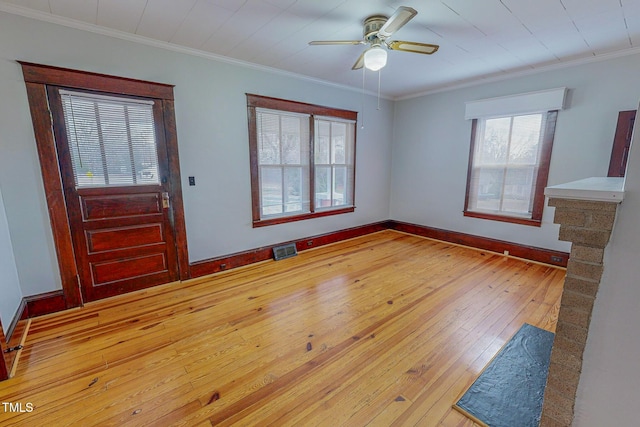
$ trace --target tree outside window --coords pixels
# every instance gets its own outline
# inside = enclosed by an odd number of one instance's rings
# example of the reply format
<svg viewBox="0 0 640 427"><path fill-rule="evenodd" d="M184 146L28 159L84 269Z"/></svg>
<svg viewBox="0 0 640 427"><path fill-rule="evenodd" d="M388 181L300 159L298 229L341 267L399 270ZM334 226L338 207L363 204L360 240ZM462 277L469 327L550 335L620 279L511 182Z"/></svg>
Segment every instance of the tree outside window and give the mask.
<svg viewBox="0 0 640 427"><path fill-rule="evenodd" d="M247 94L249 119L249 132L253 221L255 227L354 211L355 135L357 113L349 111L279 99Z"/></svg>
<svg viewBox="0 0 640 427"><path fill-rule="evenodd" d="M477 119L473 119L469 167L465 208L464 214L467 216L540 226L544 204L544 189L546 185L556 120L557 111Z"/></svg>

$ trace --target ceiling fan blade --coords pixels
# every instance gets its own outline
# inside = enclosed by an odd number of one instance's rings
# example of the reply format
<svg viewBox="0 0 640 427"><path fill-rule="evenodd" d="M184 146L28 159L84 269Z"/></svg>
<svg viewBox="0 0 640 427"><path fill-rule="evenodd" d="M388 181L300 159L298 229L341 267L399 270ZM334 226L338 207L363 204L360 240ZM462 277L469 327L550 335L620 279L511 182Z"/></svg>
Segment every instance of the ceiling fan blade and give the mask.
<svg viewBox="0 0 640 427"><path fill-rule="evenodd" d="M417 11L410 7L400 6L394 13L378 31L378 36L382 39L388 38L402 27L416 15Z"/></svg>
<svg viewBox="0 0 640 427"><path fill-rule="evenodd" d="M311 45L353 45L364 44L365 42L361 40L337 40L333 41L312 41L307 44Z"/></svg>
<svg viewBox="0 0 640 427"><path fill-rule="evenodd" d="M363 68L364 64L364 56L365 52L363 52L354 64L352 68L352 70L357 70Z"/></svg>
<svg viewBox="0 0 640 427"><path fill-rule="evenodd" d="M387 44L389 49L401 51L417 53L426 54L433 54L439 49L439 45L420 43L416 42L402 41L393 41Z"/></svg>

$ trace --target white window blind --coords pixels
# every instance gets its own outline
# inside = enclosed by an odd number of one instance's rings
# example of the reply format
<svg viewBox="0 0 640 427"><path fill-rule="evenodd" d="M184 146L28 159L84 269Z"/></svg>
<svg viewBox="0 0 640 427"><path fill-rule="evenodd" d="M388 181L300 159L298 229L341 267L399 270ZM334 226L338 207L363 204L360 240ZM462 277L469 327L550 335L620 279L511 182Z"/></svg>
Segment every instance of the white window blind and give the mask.
<svg viewBox="0 0 640 427"><path fill-rule="evenodd" d="M76 187L136 185L160 184L153 110L153 101L139 100L121 97L106 96L63 90L60 91Z"/></svg>
<svg viewBox="0 0 640 427"><path fill-rule="evenodd" d="M310 208L309 180L309 150L310 146L309 115L257 108L256 113L260 199L261 218L267 217L309 212Z"/></svg>

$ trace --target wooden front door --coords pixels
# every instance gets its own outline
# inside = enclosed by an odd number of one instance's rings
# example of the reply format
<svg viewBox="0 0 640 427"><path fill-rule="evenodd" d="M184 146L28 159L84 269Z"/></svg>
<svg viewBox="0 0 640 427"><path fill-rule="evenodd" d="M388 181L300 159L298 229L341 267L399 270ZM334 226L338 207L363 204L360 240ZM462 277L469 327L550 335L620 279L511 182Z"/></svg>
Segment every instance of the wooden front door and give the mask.
<svg viewBox="0 0 640 427"><path fill-rule="evenodd" d="M51 108L55 141L62 185L80 286L84 301L91 301L179 279L178 265L172 218L170 176L161 104L151 99L74 90L50 85L47 93Z"/></svg>
<svg viewBox="0 0 640 427"><path fill-rule="evenodd" d="M64 304L68 308L80 306L83 302L189 277L189 265L181 185L173 90L173 85L24 62L20 62L24 76L61 280Z"/></svg>

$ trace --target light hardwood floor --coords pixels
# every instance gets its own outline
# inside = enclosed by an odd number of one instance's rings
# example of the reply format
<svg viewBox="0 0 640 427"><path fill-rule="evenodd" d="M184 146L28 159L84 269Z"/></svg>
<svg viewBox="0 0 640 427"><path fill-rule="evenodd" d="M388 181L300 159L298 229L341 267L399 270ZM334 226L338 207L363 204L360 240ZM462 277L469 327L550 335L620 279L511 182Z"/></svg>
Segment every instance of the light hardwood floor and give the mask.
<svg viewBox="0 0 640 427"><path fill-rule="evenodd" d="M179 284L170 284L89 304L82 308L34 319L14 378L0 384L0 401L34 405L33 412L5 412L0 405L0 425L50 426L73 425L207 426L211 425L308 426L474 426L472 422L450 407L509 338L525 322L554 331L565 270L391 231L385 231L307 251L293 258L262 263Z"/></svg>

